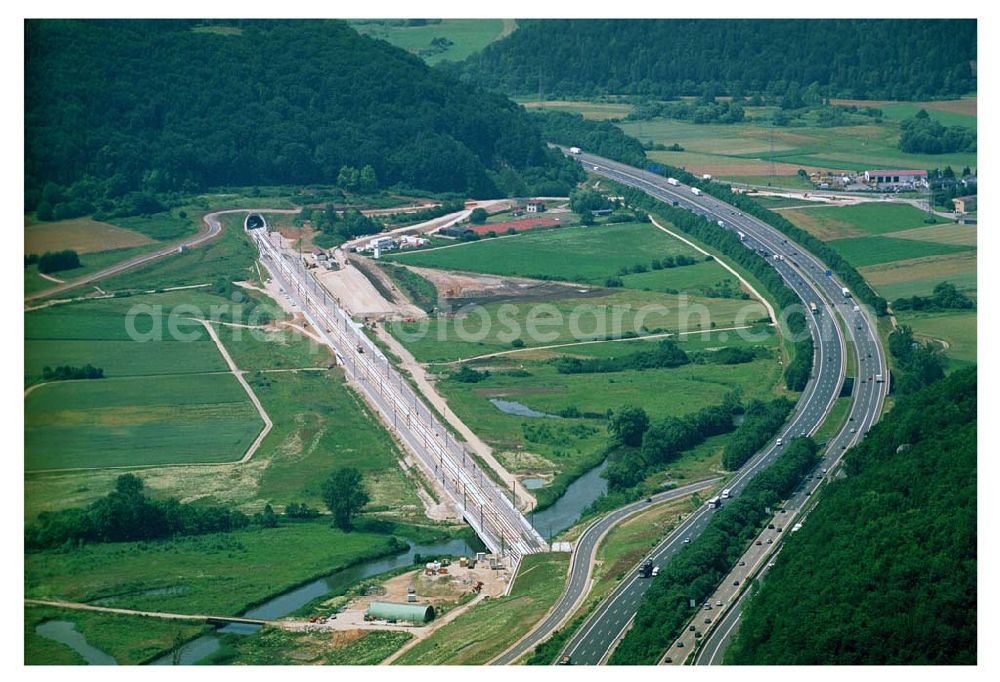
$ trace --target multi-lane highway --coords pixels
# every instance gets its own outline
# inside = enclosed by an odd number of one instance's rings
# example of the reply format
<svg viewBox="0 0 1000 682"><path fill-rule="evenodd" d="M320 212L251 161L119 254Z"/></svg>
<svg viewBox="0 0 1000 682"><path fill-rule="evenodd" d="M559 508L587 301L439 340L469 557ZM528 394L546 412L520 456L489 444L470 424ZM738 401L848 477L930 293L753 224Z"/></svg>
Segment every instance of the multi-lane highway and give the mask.
<svg viewBox="0 0 1000 682"><path fill-rule="evenodd" d="M722 228L744 232L744 245L755 250L772 264L808 310L808 303L817 303L819 315L806 315L815 350L813 372L794 413L779 435L785 441L797 435L812 435L824 421L841 390L845 373L846 342L835 316L841 316L856 351L859 381L855 385L849 424L839 436L844 438L828 450L827 458L836 457L838 448L846 448L862 436L879 414L888 378L883 354L870 316L842 293L842 286L817 258L805 252L774 228L708 195L693 193L690 187L670 184L661 176L589 154L574 155L588 171L639 189L655 198L699 214ZM564 651L574 664L599 664L605 662L632 622L651 580L639 578L633 571L601 604L571 639ZM706 506L692 515L648 555L657 565L662 566L688 542L704 530L714 510ZM752 476L772 462L782 448L773 442L746 463L727 486L736 498ZM874 375L882 375L886 383L873 381Z"/></svg>
<svg viewBox="0 0 1000 682"><path fill-rule="evenodd" d="M518 510L512 500L477 464L461 443L457 441L422 402L384 355L366 336L361 325L353 321L311 275L300 258L282 249L280 235L268 232L264 218L257 213L249 213L244 226L260 250L261 261L302 311L324 342L334 351L352 383L402 443L448 495L467 521L493 552L507 554L515 564L525 554L547 550L547 544Z"/></svg>
<svg viewBox="0 0 1000 682"><path fill-rule="evenodd" d="M551 610L529 633L491 662L494 666L513 663L534 647L552 632L562 626L579 606L589 589L591 578L591 570L599 544L610 529L627 518L654 505L680 498L711 487L721 479L714 478L682 486L621 507L595 520L582 532L575 545L569 571L567 587Z"/></svg>

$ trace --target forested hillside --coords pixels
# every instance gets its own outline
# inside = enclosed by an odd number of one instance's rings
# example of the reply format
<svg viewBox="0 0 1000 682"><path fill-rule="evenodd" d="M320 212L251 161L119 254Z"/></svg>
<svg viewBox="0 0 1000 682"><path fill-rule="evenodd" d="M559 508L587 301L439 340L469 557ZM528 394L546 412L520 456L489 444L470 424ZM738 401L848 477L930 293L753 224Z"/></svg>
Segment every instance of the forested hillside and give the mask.
<svg viewBox="0 0 1000 682"><path fill-rule="evenodd" d="M977 387L975 367L956 372L901 401L846 458L846 477L831 485L818 507L810 514L802 531L790 536L757 596L748 603L740 633L730 653L733 664L972 664L976 663L977 555L976 481Z"/></svg>
<svg viewBox="0 0 1000 682"><path fill-rule="evenodd" d="M606 94L639 94L666 97L681 95L762 93L779 96L815 85L826 96L858 98L915 99L970 93L977 85L972 64L977 54L976 21L970 20L726 20L520 20L518 31L469 58L461 68L465 80L513 94L553 94L561 96L590 96Z"/></svg>
<svg viewBox="0 0 1000 682"><path fill-rule="evenodd" d="M336 183L341 168L372 166L377 186L403 185L432 191L455 191L479 197L497 196L522 187L566 194L578 171L572 163L546 148L537 129L522 110L507 99L463 85L402 50L358 34L340 21L248 21L202 26L190 21L58 21L25 22L25 172L28 211L43 198L65 204L64 218L121 203L133 193L158 194L227 185Z"/></svg>

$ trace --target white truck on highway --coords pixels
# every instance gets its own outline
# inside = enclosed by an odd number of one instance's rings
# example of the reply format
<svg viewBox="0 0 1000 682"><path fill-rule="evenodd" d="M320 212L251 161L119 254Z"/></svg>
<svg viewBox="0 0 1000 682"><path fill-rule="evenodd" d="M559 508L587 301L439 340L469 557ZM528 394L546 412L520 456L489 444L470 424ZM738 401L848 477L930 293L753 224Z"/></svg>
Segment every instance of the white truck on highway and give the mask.
<svg viewBox="0 0 1000 682"><path fill-rule="evenodd" d="M727 488L722 490L721 497L724 500L728 500L731 496L731 488Z"/></svg>
<svg viewBox="0 0 1000 682"><path fill-rule="evenodd" d="M569 151L571 154L578 155L582 153L582 152L581 148L573 146L575 147L569 147Z"/></svg>
<svg viewBox="0 0 1000 682"><path fill-rule="evenodd" d="M697 195L695 196L700 196L702 195L702 191L698 188L696 187L692 187L691 190L692 194Z"/></svg>
<svg viewBox="0 0 1000 682"><path fill-rule="evenodd" d="M668 177L667 179L667 183L673 186L677 186L680 184L678 180L677 179L672 177Z"/></svg>
<svg viewBox="0 0 1000 682"><path fill-rule="evenodd" d="M848 288L846 287L842 287L842 295L846 298L850 298L852 295Z"/></svg>

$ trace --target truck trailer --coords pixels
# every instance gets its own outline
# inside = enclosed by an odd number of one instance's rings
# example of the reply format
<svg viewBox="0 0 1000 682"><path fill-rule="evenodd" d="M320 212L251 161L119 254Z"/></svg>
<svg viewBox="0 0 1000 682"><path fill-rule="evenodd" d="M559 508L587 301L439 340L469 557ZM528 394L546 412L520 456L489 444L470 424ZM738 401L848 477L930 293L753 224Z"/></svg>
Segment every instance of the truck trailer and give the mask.
<svg viewBox="0 0 1000 682"><path fill-rule="evenodd" d="M668 177L667 179L667 183L673 186L677 186L680 184L678 180L677 179L672 177Z"/></svg>
<svg viewBox="0 0 1000 682"><path fill-rule="evenodd" d="M571 154L578 155L582 153L582 152L581 148L573 146L575 147L569 147L569 151Z"/></svg>
<svg viewBox="0 0 1000 682"><path fill-rule="evenodd" d="M696 195L697 196L702 196L702 192L699 188L693 187L691 189L692 194Z"/></svg>

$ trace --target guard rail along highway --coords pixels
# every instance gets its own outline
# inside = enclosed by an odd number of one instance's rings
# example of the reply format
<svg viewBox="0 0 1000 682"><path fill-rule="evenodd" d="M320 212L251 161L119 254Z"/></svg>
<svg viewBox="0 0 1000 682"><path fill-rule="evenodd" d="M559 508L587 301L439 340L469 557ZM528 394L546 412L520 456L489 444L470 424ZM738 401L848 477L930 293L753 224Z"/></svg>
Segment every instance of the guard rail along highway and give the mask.
<svg viewBox="0 0 1000 682"><path fill-rule="evenodd" d="M385 356L364 333L362 325L352 320L310 274L299 256L282 251L280 235L269 232L264 217L250 211L243 225L260 250L261 261L295 302L326 345L332 348L352 383L391 430L449 496L454 505L491 551L511 558L512 565L516 565L523 555L548 550L547 544L517 509L513 500L483 471L463 445L455 439L422 402Z"/></svg>

